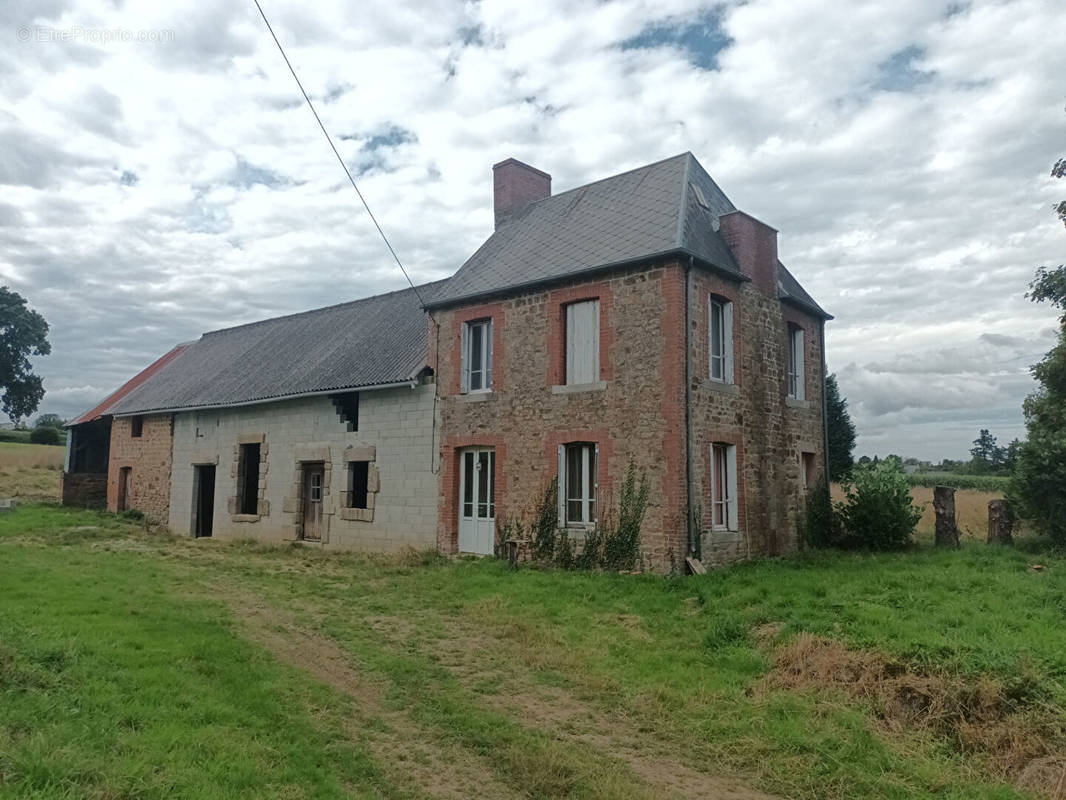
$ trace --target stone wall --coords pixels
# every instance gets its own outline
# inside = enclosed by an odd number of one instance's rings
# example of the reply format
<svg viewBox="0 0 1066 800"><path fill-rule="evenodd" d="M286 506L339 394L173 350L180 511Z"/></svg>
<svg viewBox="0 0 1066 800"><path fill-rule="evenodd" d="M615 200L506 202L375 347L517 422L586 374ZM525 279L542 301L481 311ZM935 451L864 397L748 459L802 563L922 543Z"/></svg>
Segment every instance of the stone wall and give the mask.
<svg viewBox="0 0 1066 800"><path fill-rule="evenodd" d="M767 296L756 282L736 284L696 270L690 295L692 408L694 484L701 527L701 558L710 565L752 557L790 552L796 550L804 521L806 492L801 469L803 452L814 454L816 474L823 474L822 359L820 344L821 320L784 304L775 296ZM739 531L711 530L711 444L728 443L737 447ZM708 328L709 295L713 293L734 303L734 383L730 385L710 380ZM805 332L805 401L787 400L787 339L789 323L802 327Z"/></svg>
<svg viewBox="0 0 1066 800"><path fill-rule="evenodd" d="M142 511L148 520L156 524L166 524L169 516L172 437L172 416L168 414L144 415L140 437L133 436L133 417L115 418L112 423L107 488L107 508L112 511L119 511L121 469L131 469L130 495L127 501L127 508Z"/></svg>
<svg viewBox="0 0 1066 800"><path fill-rule="evenodd" d="M220 538L252 538L269 541L293 541L301 536L302 463L325 463L323 542L324 547L383 551L403 547L432 548L436 542L437 478L433 471L433 384L414 387L364 392L360 395L358 429L350 432L328 396L201 412L176 414L174 441L174 474L171 492L170 528L177 533L192 533L194 464L216 464L213 536ZM233 514L236 492L238 445L243 442L260 443L261 454L259 514L250 515ZM351 460L370 460L368 509L346 509L347 463Z"/></svg>
<svg viewBox="0 0 1066 800"><path fill-rule="evenodd" d="M84 508L103 509L107 507L107 481L108 477L106 473L73 473L63 472L61 479L61 493L63 505Z"/></svg>
<svg viewBox="0 0 1066 800"><path fill-rule="evenodd" d="M528 517L558 470L557 446L570 441L591 441L599 444L599 507L617 505L617 495L629 461L646 470L651 482L651 501L644 528L643 553L647 565L664 571L678 565L685 555L684 476L682 448L683 400L683 270L673 262L619 272L600 280L585 281L484 304L473 304L435 312L440 332L438 379L443 390L439 548L446 553L455 553L458 545L458 454L462 447L484 445L496 447L496 530L511 516ZM562 387L564 303L595 298L600 300L600 382L580 387ZM494 338L493 392L480 394L458 394L463 321L488 317L493 318Z"/></svg>

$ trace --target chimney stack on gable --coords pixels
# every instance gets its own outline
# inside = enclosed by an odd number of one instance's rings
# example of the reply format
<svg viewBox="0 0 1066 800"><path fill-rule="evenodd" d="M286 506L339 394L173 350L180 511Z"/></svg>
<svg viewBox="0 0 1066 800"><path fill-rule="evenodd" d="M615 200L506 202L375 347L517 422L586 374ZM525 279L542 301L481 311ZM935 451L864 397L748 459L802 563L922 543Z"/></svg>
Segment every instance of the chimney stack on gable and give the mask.
<svg viewBox="0 0 1066 800"><path fill-rule="evenodd" d="M778 261L777 230L742 211L732 211L720 217L720 234L730 249L742 273L750 278L756 287L765 294L774 298L778 297Z"/></svg>
<svg viewBox="0 0 1066 800"><path fill-rule="evenodd" d="M495 225L498 228L502 222L514 212L530 203L551 196L551 176L512 157L493 165L493 178Z"/></svg>

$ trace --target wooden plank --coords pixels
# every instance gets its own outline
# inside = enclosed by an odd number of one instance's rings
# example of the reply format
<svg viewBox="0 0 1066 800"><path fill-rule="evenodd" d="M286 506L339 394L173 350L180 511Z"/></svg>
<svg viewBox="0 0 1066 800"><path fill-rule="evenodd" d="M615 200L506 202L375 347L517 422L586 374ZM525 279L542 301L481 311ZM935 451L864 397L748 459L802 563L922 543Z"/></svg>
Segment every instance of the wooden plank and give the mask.
<svg viewBox="0 0 1066 800"><path fill-rule="evenodd" d="M686 557L685 561L690 570L693 574L702 575L706 574L706 568L699 559L692 557Z"/></svg>

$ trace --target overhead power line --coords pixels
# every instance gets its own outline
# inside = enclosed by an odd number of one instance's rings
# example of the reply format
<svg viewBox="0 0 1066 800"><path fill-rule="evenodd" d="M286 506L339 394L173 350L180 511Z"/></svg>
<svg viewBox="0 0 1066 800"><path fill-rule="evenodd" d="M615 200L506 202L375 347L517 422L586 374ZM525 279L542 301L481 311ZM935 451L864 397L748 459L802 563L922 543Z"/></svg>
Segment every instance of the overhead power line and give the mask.
<svg viewBox="0 0 1066 800"><path fill-rule="evenodd" d="M330 136L278 38L275 33L268 18L258 0L253 0L267 28L279 50L298 87L328 143L370 218L393 258L414 292L420 304L425 307L422 297L402 263L355 181L351 173Z"/></svg>

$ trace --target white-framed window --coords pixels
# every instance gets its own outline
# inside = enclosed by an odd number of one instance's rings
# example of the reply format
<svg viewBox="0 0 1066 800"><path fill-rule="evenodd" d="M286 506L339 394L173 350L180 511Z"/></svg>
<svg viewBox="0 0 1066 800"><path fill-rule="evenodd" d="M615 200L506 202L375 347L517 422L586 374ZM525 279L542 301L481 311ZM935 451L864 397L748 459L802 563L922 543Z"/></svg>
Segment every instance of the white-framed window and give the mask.
<svg viewBox="0 0 1066 800"><path fill-rule="evenodd" d="M600 317L600 306L599 299L570 303L565 306L566 316L566 384L585 384L598 382L600 373L599 355Z"/></svg>
<svg viewBox="0 0 1066 800"><path fill-rule="evenodd" d="M491 318L466 322L463 327L462 356L462 385L461 389L462 393L490 391L492 387L492 367L493 331Z"/></svg>
<svg viewBox="0 0 1066 800"><path fill-rule="evenodd" d="M598 448L595 443L585 442L576 442L559 446L559 480L558 485L560 525L590 525L596 522L596 505L598 489Z"/></svg>
<svg viewBox="0 0 1066 800"><path fill-rule="evenodd" d="M709 371L710 379L730 384L734 382L733 313L733 303L723 298L711 295L709 299L709 344L710 360Z"/></svg>
<svg viewBox="0 0 1066 800"><path fill-rule="evenodd" d="M738 519L737 488L737 463L736 446L726 443L714 443L711 447L711 519L712 529L735 531L739 530Z"/></svg>
<svg viewBox="0 0 1066 800"><path fill-rule="evenodd" d="M805 343L804 330L796 326L790 326L788 330L788 397L798 400L805 400L805 377L804 358Z"/></svg>

